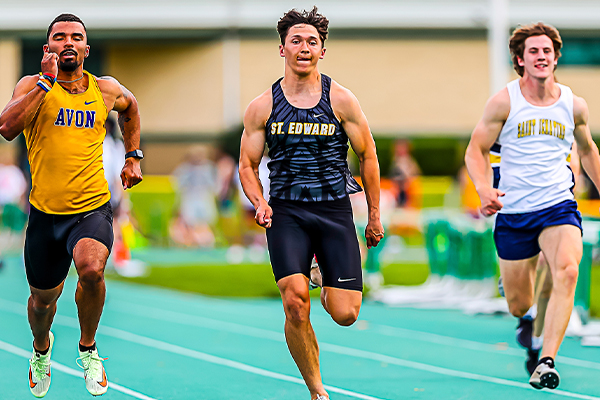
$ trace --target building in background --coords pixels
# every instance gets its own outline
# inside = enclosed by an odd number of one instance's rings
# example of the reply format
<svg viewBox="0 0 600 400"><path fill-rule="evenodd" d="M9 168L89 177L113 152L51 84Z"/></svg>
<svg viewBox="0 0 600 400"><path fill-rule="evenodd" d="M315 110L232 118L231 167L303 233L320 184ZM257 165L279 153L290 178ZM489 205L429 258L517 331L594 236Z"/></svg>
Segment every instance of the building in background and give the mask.
<svg viewBox="0 0 600 400"><path fill-rule="evenodd" d="M182 160L191 142L217 141L239 132L243 111L248 103L283 74L283 61L277 63L279 39L274 26L281 15L291 7L310 8L314 2L296 1L233 0L109 1L75 3L59 0L52 3L38 3L0 0L0 103L6 104L17 81L24 74L38 73L48 23L58 14L66 12L77 14L87 25L92 52L85 65L93 74L118 76L123 84L137 94L143 120L144 171L148 174L171 173ZM333 76L358 96L376 138L425 137L468 138L492 89L517 76L512 72L506 43L511 29L519 23L543 21L559 27L566 46L557 71L557 78L589 102L592 133L600 131L600 92L594 89L600 86L600 3L588 0L559 1L511 0L403 0L393 1L324 0L317 4L331 22L326 56L320 66L322 72Z"/></svg>

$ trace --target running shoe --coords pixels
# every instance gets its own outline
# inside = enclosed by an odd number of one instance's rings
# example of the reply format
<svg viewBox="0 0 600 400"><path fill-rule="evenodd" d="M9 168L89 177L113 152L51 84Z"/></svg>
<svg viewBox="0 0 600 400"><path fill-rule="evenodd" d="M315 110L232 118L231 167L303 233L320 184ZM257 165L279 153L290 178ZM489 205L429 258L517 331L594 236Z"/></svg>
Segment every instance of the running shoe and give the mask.
<svg viewBox="0 0 600 400"><path fill-rule="evenodd" d="M535 350L531 348L529 348L528 350L527 348L527 353L526 368L530 376L533 374L538 364L539 358L539 354L540 350Z"/></svg>
<svg viewBox="0 0 600 400"><path fill-rule="evenodd" d="M533 319L529 316L525 316L519 319L519 324L517 328L516 335L516 339L519 344L523 347L527 349L531 349L532 347L533 323Z"/></svg>
<svg viewBox="0 0 600 400"><path fill-rule="evenodd" d="M529 381L530 385L537 389L547 388L550 389L555 389L559 385L560 379L559 375L554 366L552 361L548 361L546 362L540 362L535 369L531 376Z"/></svg>
<svg viewBox="0 0 600 400"><path fill-rule="evenodd" d="M309 284L309 289L315 289L319 287L322 287L322 274L319 266L317 262L315 257L313 257L311 265Z"/></svg>
<svg viewBox="0 0 600 400"><path fill-rule="evenodd" d="M317 398L314 400L329 400L329 398L322 395L317 395Z"/></svg>
<svg viewBox="0 0 600 400"><path fill-rule="evenodd" d="M84 370L84 376L87 390L91 394L95 396L103 395L108 390L108 383L106 374L102 362L107 359L99 357L97 349L83 352L79 351L80 356L76 361L79 366ZM81 360L81 365L78 361Z"/></svg>
<svg viewBox="0 0 600 400"><path fill-rule="evenodd" d="M35 397L40 398L45 396L48 392L51 380L51 361L50 361L54 338L53 333L49 331L49 348L46 354L43 355L37 352L34 347L32 358L30 359L29 378L30 391Z"/></svg>

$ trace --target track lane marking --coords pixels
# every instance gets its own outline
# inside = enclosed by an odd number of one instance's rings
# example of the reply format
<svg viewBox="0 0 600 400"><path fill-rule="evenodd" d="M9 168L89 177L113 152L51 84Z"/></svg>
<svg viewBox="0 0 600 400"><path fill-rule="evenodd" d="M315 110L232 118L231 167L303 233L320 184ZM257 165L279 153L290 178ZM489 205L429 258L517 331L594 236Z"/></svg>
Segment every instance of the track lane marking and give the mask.
<svg viewBox="0 0 600 400"><path fill-rule="evenodd" d="M100 325L98 329L98 333L140 345L208 362L275 379L305 386L305 383L303 379L271 371L198 351L140 335L116 328ZM331 392L345 395L351 397L364 400L387 400L359 393L329 385L324 385L325 389ZM0 299L0 309L16 314L24 315L24 309L25 305L7 300ZM61 315L57 313L55 316L54 323L71 328L79 329L79 323L77 319L70 317ZM26 357L31 358L28 352Z"/></svg>
<svg viewBox="0 0 600 400"><path fill-rule="evenodd" d="M524 383L501 378L492 377L406 360L373 352L320 342L321 350L338 354L371 360L429 372L472 380L537 391L529 385ZM199 359L205 361L238 369L257 374L304 385L303 380L234 361L226 359L139 335L116 328L101 325L98 329L99 333L135 343L181 355ZM249 335L264 338L267 333L269 338L279 341L285 341L284 335L278 332L270 331L234 323L225 322L201 317L196 317L202 320L218 322L224 326L236 327L237 333ZM550 391L544 391L551 394L586 400L600 400L600 398L588 395L569 392L557 389ZM22 314L22 304L11 301L0 299L0 308L15 313ZM56 314L55 322L68 327L79 328L77 319ZM363 399L382 400L376 398L359 394L353 396L343 389L325 385L327 390ZM10 307L6 307L4 303L9 303ZM243 327L244 331L237 331Z"/></svg>
<svg viewBox="0 0 600 400"><path fill-rule="evenodd" d="M127 302L118 301L126 307L111 307L112 311L151 318L162 321L171 322L187 325L226 331L253 337L266 338L285 343L285 337L281 332L273 331L215 319L187 314L175 311L163 310ZM426 332L369 323L369 327L377 333L387 336L403 338L454 347L458 347L470 350L481 351L502 355L516 356L522 359L524 355L523 351L513 348L499 350L495 344L484 343ZM600 370L600 363L563 356L558 356L555 361L568 365L584 368Z"/></svg>

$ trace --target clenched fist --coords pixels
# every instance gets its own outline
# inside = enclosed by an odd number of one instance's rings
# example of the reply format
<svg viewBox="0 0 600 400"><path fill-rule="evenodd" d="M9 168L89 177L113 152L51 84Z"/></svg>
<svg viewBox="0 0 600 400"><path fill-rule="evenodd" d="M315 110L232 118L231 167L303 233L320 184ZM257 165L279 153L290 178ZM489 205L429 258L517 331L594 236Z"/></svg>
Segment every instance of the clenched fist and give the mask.
<svg viewBox="0 0 600 400"><path fill-rule="evenodd" d="M48 74L52 75L56 77L58 73L58 56L56 53L45 51L44 55L41 62L41 72L44 74Z"/></svg>
<svg viewBox="0 0 600 400"><path fill-rule="evenodd" d="M121 172L121 179L123 187L125 190L132 187L142 181L143 179L139 161L138 159L131 158L127 158L124 166Z"/></svg>

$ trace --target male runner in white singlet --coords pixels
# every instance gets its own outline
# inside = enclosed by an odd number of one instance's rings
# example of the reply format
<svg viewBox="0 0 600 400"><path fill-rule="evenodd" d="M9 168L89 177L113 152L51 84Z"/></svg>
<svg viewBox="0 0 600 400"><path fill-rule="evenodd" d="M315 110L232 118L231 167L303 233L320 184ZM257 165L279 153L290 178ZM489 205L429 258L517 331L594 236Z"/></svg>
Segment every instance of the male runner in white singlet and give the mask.
<svg viewBox="0 0 600 400"><path fill-rule="evenodd" d="M573 94L570 88L556 82L554 75L563 42L556 28L541 23L517 27L509 41L514 68L521 77L489 99L482 118L474 130L465 157L466 164L481 201L483 213L488 216L498 213L494 235L506 297L510 311L515 317L522 317L533 304L535 270L540 248L549 264L553 282L553 289L547 308L541 358L529 381L533 387L555 389L559 383L559 375L555 368L554 361L565 332L573 306L579 263L582 256L581 219L572 191L573 175L565 162L575 139L582 165L596 186L600 188L600 158L588 126L588 110L586 102ZM486 167L490 150L494 146L501 153L499 187L494 189L486 177Z"/></svg>

